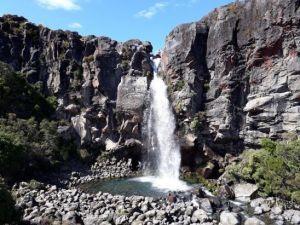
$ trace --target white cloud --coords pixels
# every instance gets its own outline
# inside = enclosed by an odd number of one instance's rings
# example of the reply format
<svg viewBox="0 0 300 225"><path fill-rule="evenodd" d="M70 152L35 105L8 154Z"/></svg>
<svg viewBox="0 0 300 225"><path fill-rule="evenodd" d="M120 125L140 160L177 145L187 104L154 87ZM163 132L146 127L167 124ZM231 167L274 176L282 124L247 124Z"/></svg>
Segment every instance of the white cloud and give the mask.
<svg viewBox="0 0 300 225"><path fill-rule="evenodd" d="M50 10L61 9L70 11L71 10L80 10L81 8L76 2L76 0L38 0L36 1L40 4L39 5L45 8Z"/></svg>
<svg viewBox="0 0 300 225"><path fill-rule="evenodd" d="M69 24L68 27L74 29L78 29L82 28L82 25L80 23L76 22Z"/></svg>
<svg viewBox="0 0 300 225"><path fill-rule="evenodd" d="M152 18L154 16L160 11L162 11L166 6L167 8L168 4L167 2L160 2L156 3L156 4L152 6L147 9L143 10L139 12L134 16L138 17L142 17L148 19Z"/></svg>

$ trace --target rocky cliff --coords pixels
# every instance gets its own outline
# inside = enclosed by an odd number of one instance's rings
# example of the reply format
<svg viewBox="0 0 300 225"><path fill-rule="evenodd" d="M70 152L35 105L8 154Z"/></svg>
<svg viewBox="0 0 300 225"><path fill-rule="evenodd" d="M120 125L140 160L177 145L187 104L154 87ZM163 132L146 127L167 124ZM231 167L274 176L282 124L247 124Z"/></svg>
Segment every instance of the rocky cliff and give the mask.
<svg viewBox="0 0 300 225"><path fill-rule="evenodd" d="M39 89L45 96L55 96L58 104L55 115L55 119L72 121L72 127L60 127L59 131L63 133L71 133L74 129L80 138L81 147L99 147L106 150L117 149L126 145L130 148L137 146L141 149L141 125L143 114L144 100L152 73L152 68L150 58L152 47L150 43L137 40L131 40L124 43L120 43L109 38L92 36L82 37L78 33L60 30L54 31L40 25L36 26L22 17L7 15L0 18L0 60L11 65L13 69L24 74L28 82Z"/></svg>
<svg viewBox="0 0 300 225"><path fill-rule="evenodd" d="M239 1L215 10L198 22L178 26L169 35L166 40L166 44L162 54L162 64L161 73L169 84L174 109L178 117L180 136L184 137L182 141L186 149L192 149L207 156L216 157L215 153L223 156L227 153L236 154L246 148L256 148L259 144L261 138L270 138L276 140L299 137L300 131L300 36L300 0L250 0L248 1Z"/></svg>
<svg viewBox="0 0 300 225"><path fill-rule="evenodd" d="M178 26L168 35L162 54L160 73L168 83L170 95L178 122L178 135L181 139L184 156L184 164L200 163L195 161L197 154L202 159L219 159L227 153L238 154L246 148L256 148L261 138L283 139L297 137L300 133L300 18L300 0L249 0L234 3L217 9L198 22ZM64 31L54 31L40 25L36 26L22 17L7 15L0 18L0 60L11 65L15 70L24 73L27 80L47 96L55 96L58 104L55 115L55 119L71 121L72 127L60 127L59 132L69 132L74 129L80 138L81 147L93 146L117 153L134 153L138 158L142 145L142 132L143 112L147 104L148 89L153 73L150 59L152 50L151 43L132 40L122 43L106 38L93 36L83 37L74 32Z"/></svg>

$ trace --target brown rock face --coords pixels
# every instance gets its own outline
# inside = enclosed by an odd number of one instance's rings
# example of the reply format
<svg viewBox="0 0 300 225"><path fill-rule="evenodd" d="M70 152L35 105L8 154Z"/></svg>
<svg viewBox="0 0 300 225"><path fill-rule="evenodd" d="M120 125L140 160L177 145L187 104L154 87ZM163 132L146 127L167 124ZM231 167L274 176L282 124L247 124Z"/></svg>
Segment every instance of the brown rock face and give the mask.
<svg viewBox="0 0 300 225"><path fill-rule="evenodd" d="M180 136L195 134L198 138L194 144L194 149L201 149L204 143L223 156L228 152L237 153L248 147L258 147L261 138L283 139L289 136L300 136L300 103L299 99L300 87L300 29L300 2L296 0L250 0L231 4L216 10L198 22L182 25L175 28L166 39L166 44L162 54L162 68L160 72L168 83L174 109L178 118Z"/></svg>

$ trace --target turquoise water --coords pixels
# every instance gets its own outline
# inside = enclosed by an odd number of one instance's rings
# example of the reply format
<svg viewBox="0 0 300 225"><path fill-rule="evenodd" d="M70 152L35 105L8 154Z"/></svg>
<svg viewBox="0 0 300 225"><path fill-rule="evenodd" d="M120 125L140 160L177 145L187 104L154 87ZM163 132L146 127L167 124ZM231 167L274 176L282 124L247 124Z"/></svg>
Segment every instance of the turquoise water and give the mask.
<svg viewBox="0 0 300 225"><path fill-rule="evenodd" d="M93 182L85 184L80 186L81 189L89 193L98 193L99 191L116 195L133 196L131 195L144 196L153 197L158 198L167 196L168 192L167 190L159 189L152 186L151 182L141 182L134 178L128 178L126 179L122 179L102 180L97 182Z"/></svg>

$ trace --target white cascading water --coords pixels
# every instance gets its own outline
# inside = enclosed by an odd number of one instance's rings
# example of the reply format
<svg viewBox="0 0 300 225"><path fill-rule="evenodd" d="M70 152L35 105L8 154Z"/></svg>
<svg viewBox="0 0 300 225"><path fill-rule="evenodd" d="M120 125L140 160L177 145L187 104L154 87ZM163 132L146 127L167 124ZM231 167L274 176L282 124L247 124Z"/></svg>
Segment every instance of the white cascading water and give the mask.
<svg viewBox="0 0 300 225"><path fill-rule="evenodd" d="M179 174L181 159L180 148L178 143L175 138L174 134L176 126L174 115L170 103L168 99L167 86L157 73L160 62L159 58L153 60L154 76L150 86L151 98L151 104L150 113L147 126L151 136L149 138L153 141L150 141L151 145L149 151L154 151L155 159L157 162L156 175L154 176L138 178L140 181L151 182L154 187L167 190L186 190L190 188L184 182L179 179Z"/></svg>

